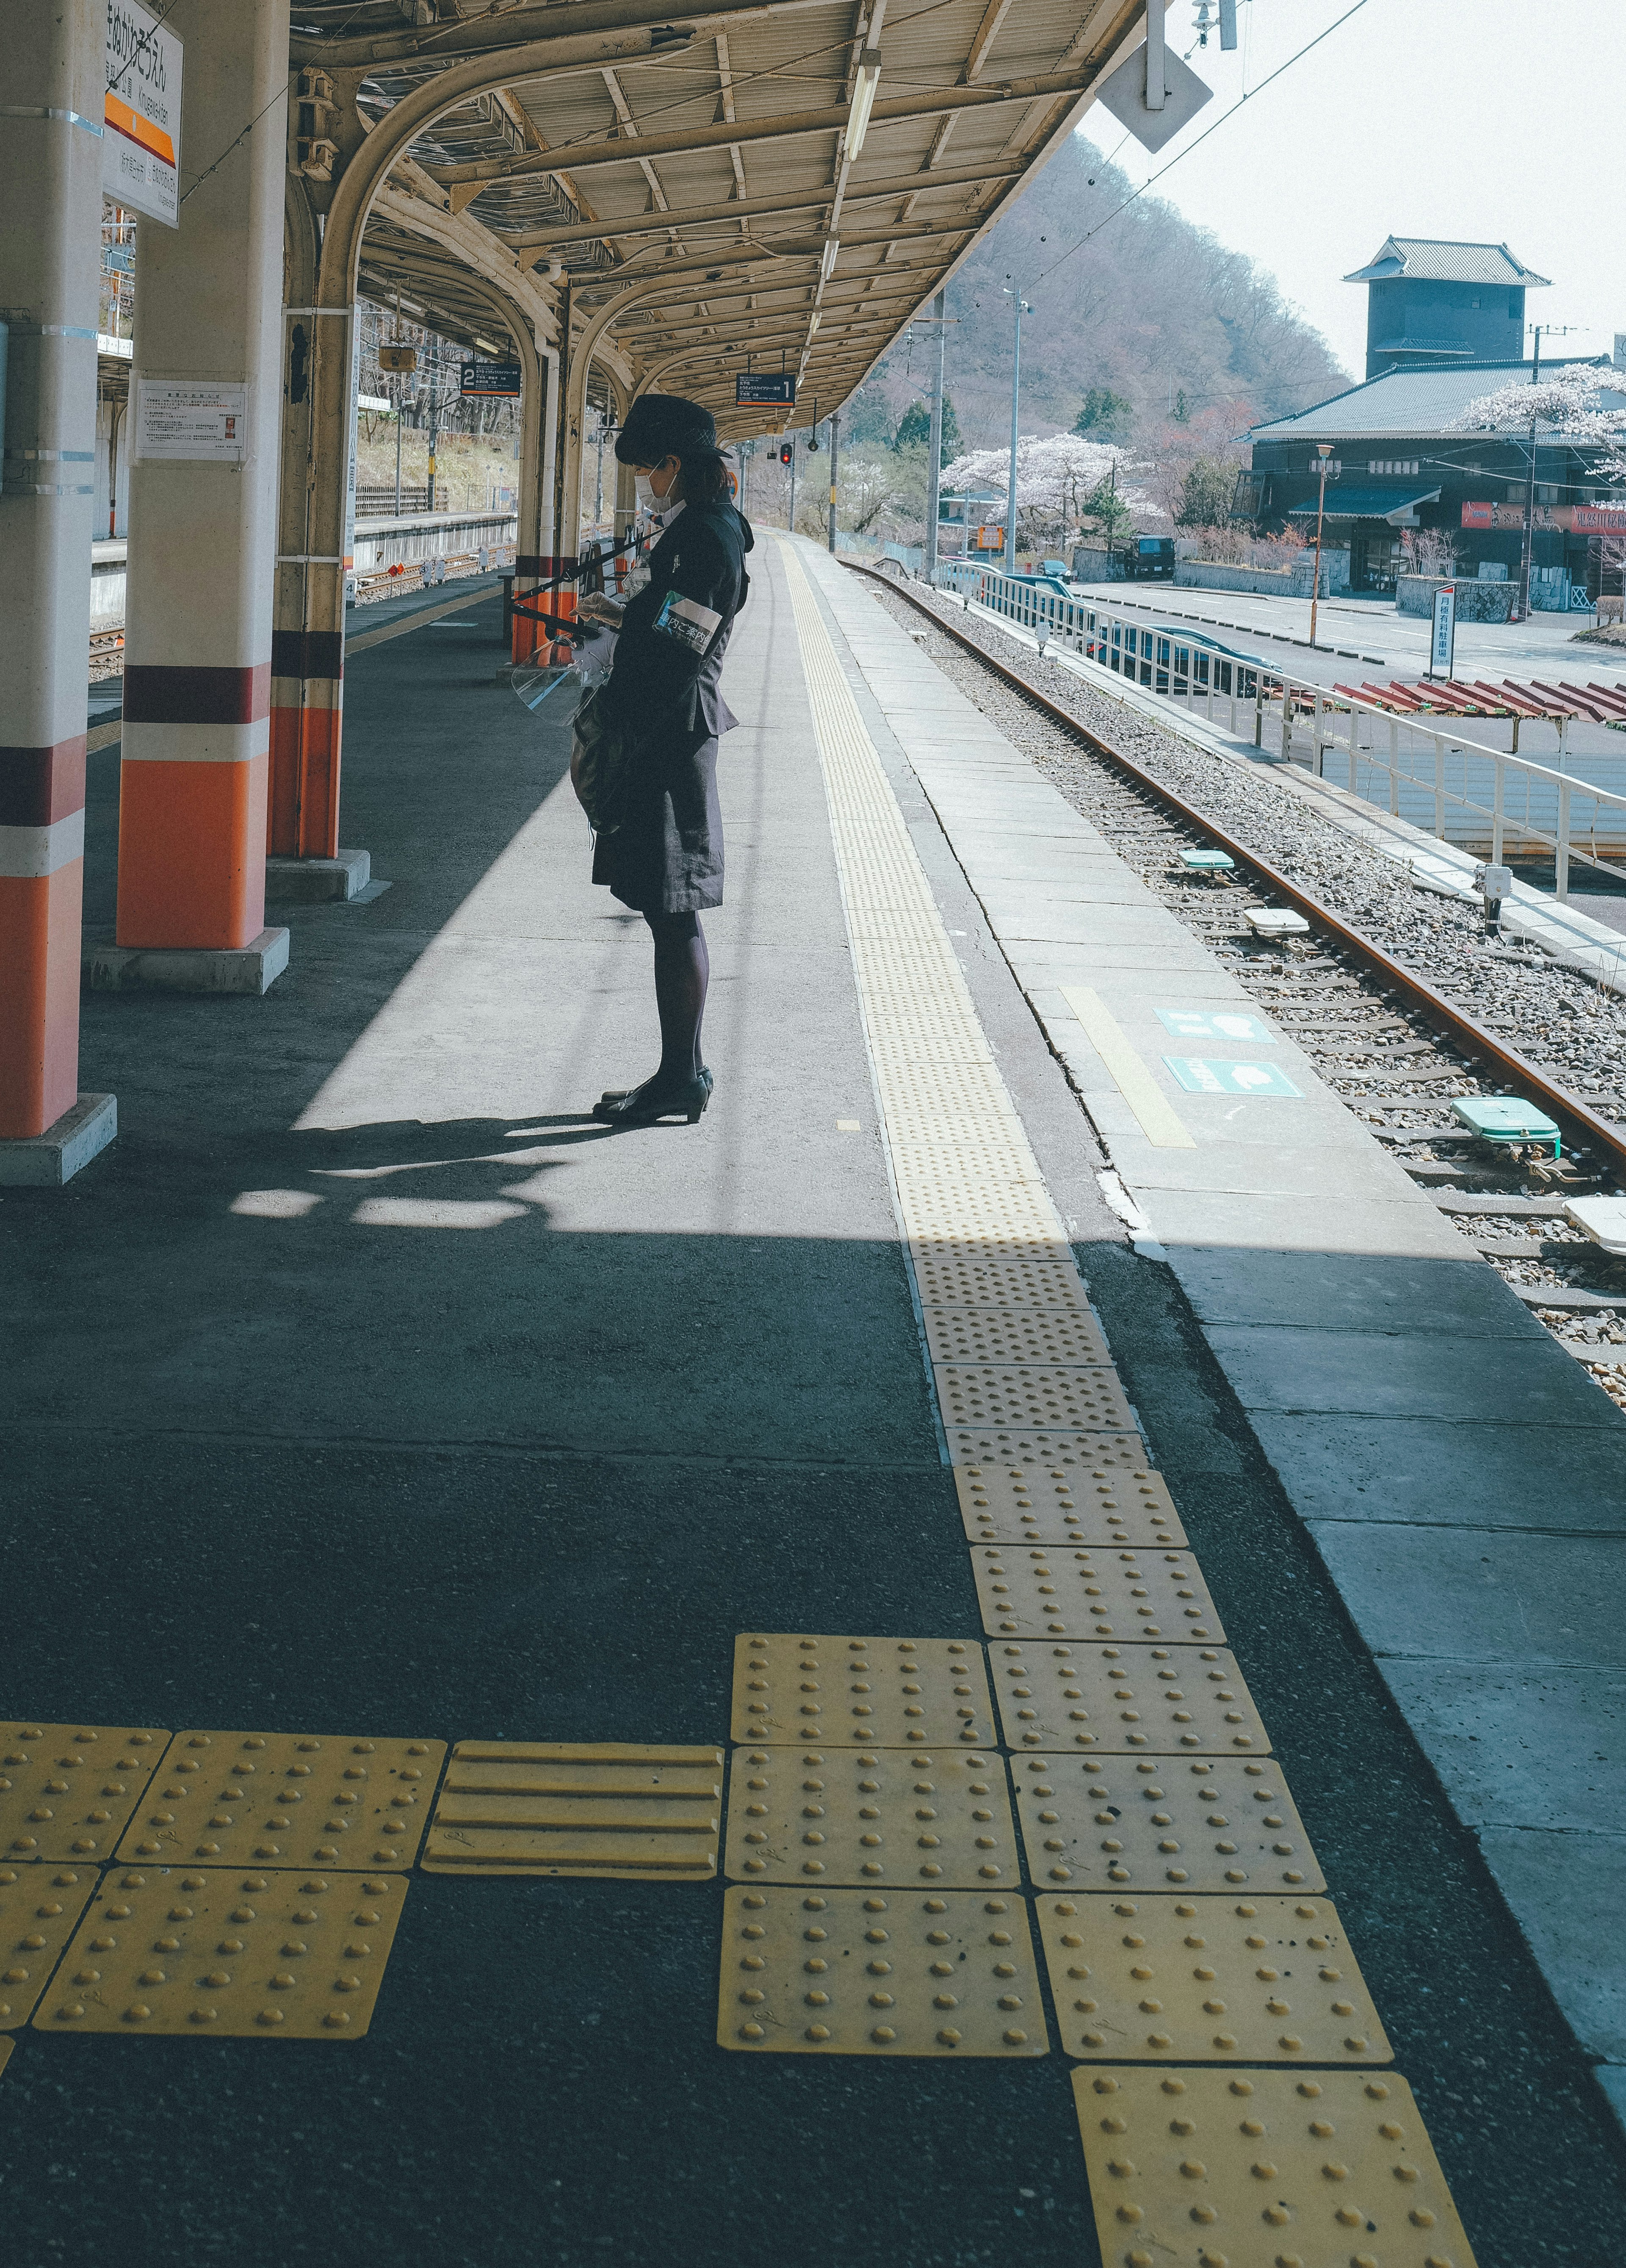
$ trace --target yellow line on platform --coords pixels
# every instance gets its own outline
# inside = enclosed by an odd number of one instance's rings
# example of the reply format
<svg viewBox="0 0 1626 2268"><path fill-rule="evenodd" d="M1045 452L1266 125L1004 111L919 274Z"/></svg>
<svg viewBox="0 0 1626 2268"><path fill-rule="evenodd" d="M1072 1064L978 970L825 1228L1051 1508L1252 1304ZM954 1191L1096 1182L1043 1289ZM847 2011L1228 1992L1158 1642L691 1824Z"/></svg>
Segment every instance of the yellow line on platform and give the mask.
<svg viewBox="0 0 1626 2268"><path fill-rule="evenodd" d="M1157 1086L1148 1068L1097 992L1091 988L1063 986L1062 995L1153 1146L1196 1148L1195 1140Z"/></svg>

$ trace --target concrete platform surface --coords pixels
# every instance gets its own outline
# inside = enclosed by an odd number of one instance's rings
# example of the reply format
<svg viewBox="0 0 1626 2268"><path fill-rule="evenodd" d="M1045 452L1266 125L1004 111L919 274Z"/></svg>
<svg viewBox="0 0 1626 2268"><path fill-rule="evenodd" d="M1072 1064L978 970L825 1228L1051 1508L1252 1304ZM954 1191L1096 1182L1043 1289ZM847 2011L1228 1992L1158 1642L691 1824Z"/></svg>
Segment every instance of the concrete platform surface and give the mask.
<svg viewBox="0 0 1626 2268"><path fill-rule="evenodd" d="M592 885L562 703L532 715L492 675L499 605L480 601L460 632L424 623L362 652L347 670L345 833L394 884L380 899L289 907L290 968L262 1000L86 997L85 1073L120 1094L121 1139L62 1191L6 1191L0 1219L11 1276L0 1329L7 1581L0 1588L0 1719L460 1739L728 1743L735 1637L752 1631L980 1638L979 1601L910 1289L786 560L765 541L724 681L742 725L723 745L727 902L705 921L714 969L705 1042L717 1089L700 1124L611 1133L591 1105L652 1066L656 1037L644 926ZM1065 2063L726 2054L716 2043L724 1883L414 1875L371 2031L351 2043L21 2035L1 2083L0 2256L83 2268L112 2257L276 2268L391 2257L408 2268L733 2260L787 2242L823 2268L1090 2268L1100 2255ZM1572 1742L1601 1672L1501 1663L1510 1609L1462 1535L1435 1561L1423 1513L1399 1527L1407 1565L1479 1602L1483 1660L1373 1654L1306 1522L1312 1507L1221 1331L1254 1331L1260 1268L1324 1265L1328 1212L1351 1221L1346 1312L1351 1365L1373 1377L1420 1270L1441 1266L1438 1215L1402 1182L1383 1200L1256 1202L1211 1189L1144 1193L1171 1256L1183 1205L1219 1321L1208 1336L1172 1267L1137 1256L1100 1188L1112 1147L1086 1116L977 889L980 826L1011 862L993 772L1042 821L1044 784L842 571L798 544L822 632L900 815L979 1032L1085 1273L1125 1393L1169 1487L1484 2268L1591 2264L1626 2219L1621 2133L1592 2068L1611 2043L1612 1970L1577 1966L1584 1934L1516 1925L1531 1889L1478 1830L1564 1836L1608 1789ZM1549 1465L1541 1514L1586 1482L1604 1536L1602 1429L1536 1419L1497 1431ZM1541 1738L1563 1752L1545 1807L1480 1799L1527 1724L1507 1682L1539 1679ZM1371 1418L1359 1395L1313 1418L1305 1469L1335 1470L1399 1424L1483 1438L1431 1416ZM91 758L88 917L111 915L118 762ZM1127 1004L1161 979L1123 936L1078 978ZM919 717L980 772L945 831ZM1458 1291L1475 1359L1513 1344L1505 1312ZM1213 965L1172 924L1156 953ZM1367 1518L1329 1479L1327 1520ZM1489 1763L1464 1765L1483 1701ZM1064 836L1105 876L1094 836Z"/></svg>

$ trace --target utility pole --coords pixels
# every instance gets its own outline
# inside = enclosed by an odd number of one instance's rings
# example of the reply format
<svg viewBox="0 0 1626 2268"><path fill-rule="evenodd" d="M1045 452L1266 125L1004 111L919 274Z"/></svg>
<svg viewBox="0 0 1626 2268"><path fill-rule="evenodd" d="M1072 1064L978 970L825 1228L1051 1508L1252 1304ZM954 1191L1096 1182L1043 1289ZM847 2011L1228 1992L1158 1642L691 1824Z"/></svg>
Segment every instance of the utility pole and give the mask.
<svg viewBox="0 0 1626 2268"><path fill-rule="evenodd" d="M938 563L938 523L940 505L940 476L944 415L945 337L945 292L940 290L933 299L933 319L937 330L938 350L935 389L931 400L929 437L929 460L924 563L927 582L934 582Z"/></svg>
<svg viewBox="0 0 1626 2268"><path fill-rule="evenodd" d="M837 547L837 481L839 436L839 410L833 412L829 423L830 478L828 508L828 547L830 553L835 556Z"/></svg>
<svg viewBox="0 0 1626 2268"><path fill-rule="evenodd" d="M1003 286L1004 295L1012 298L1015 323L1013 357L1010 457L1007 497L1007 516L1005 537L1005 572L1014 574L1016 568L1017 464L1019 433L1020 346L1021 319L1024 313L1033 312L1018 290Z"/></svg>
<svg viewBox="0 0 1626 2268"><path fill-rule="evenodd" d="M1312 648L1315 646L1319 600L1326 484L1332 445L1324 443L1317 445L1319 480L1318 505L1309 637Z"/></svg>
<svg viewBox="0 0 1626 2268"><path fill-rule="evenodd" d="M787 438L791 441L791 453L790 466L790 484L788 523L790 532L794 535L795 528L797 471L797 458L793 434L787 431Z"/></svg>
<svg viewBox="0 0 1626 2268"><path fill-rule="evenodd" d="M1536 484L1537 417L1534 407L1530 421L1529 453L1522 542L1519 619L1527 621L1531 611L1530 591L1533 571L1534 527ZM1532 327L1534 342L1531 384L1533 390L1538 386L1542 335L1564 335L1573 326L1535 325Z"/></svg>

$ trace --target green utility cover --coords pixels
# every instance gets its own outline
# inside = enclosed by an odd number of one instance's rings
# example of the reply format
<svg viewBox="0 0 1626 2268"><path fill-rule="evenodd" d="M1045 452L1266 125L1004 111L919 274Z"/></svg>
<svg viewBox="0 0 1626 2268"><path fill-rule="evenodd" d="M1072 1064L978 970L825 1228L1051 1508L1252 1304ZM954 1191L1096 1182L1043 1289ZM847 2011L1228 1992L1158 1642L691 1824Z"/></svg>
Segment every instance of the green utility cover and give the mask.
<svg viewBox="0 0 1626 2268"><path fill-rule="evenodd" d="M1515 1143L1551 1140L1555 1156L1561 1154L1560 1129L1549 1116L1520 1098L1471 1096L1453 1101L1453 1113L1476 1134L1493 1142Z"/></svg>

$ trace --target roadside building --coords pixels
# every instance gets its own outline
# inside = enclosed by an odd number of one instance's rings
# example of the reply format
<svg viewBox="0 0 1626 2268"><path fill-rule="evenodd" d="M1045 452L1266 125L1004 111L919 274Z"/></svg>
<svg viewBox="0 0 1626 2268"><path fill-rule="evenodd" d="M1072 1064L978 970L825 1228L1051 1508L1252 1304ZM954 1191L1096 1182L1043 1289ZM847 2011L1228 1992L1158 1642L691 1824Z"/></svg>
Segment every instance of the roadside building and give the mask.
<svg viewBox="0 0 1626 2268"><path fill-rule="evenodd" d="M1320 446L1329 445L1323 550L1339 563L1333 585L1377 596L1394 594L1402 577L1413 571L1518 584L1529 474L1530 427L1468 432L1460 423L1470 402L1501 387L1531 380L1534 364L1522 355L1524 289L1548 282L1520 264L1505 247L1389 238L1373 261L1348 279L1368 284L1368 376L1365 381L1303 412L1253 428L1251 468L1240 477L1235 511L1266 532L1313 531L1318 509ZM1599 475L1596 452L1581 447L1549 425L1536 427L1532 605L1561 611L1598 597L1601 538L1626 534L1626 496ZM1581 361L1608 368L1609 357L1541 357L1543 373ZM1600 398L1606 407L1626 404L1626 378ZM1505 333L1503 352L1485 351Z"/></svg>

